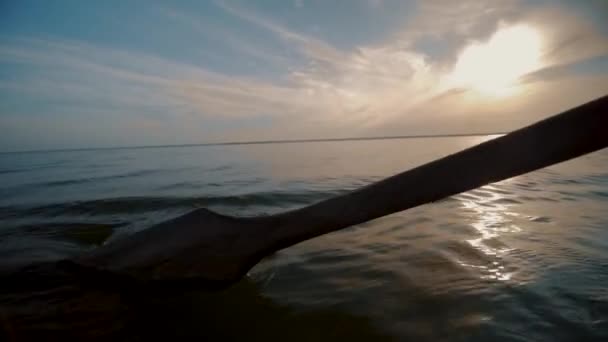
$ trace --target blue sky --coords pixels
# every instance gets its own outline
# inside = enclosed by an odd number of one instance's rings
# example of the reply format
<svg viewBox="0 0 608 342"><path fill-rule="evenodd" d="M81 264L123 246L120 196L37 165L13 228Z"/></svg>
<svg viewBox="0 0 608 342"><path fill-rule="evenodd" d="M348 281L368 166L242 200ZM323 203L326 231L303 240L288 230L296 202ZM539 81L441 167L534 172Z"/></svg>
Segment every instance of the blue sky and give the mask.
<svg viewBox="0 0 608 342"><path fill-rule="evenodd" d="M306 0L288 1L41 1L24 0L0 2L0 151L35 149L175 144L220 141L420 134L467 133L507 131L608 93L608 2L601 0L579 1L467 0L456 2L447 0L401 1L377 0L327 1Z"/></svg>

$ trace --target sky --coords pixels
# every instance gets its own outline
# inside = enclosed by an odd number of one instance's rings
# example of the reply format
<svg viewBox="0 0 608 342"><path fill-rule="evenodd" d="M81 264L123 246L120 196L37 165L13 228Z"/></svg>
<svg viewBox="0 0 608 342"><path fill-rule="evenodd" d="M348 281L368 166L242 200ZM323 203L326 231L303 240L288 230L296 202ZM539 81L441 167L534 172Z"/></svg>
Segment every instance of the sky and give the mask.
<svg viewBox="0 0 608 342"><path fill-rule="evenodd" d="M182 144L230 141L333 138L379 136L508 132L608 93L608 1L478 0L381 0L151 1L9 0L0 2L0 151Z"/></svg>

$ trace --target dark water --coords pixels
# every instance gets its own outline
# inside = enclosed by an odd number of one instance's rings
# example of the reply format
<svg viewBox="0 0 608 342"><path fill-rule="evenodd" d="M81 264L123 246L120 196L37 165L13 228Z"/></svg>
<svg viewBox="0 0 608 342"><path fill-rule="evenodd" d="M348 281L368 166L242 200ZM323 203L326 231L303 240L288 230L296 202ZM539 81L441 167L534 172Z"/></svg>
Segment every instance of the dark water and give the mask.
<svg viewBox="0 0 608 342"><path fill-rule="evenodd" d="M582 158L463 194L436 203L383 218L289 248L262 262L240 283L224 292L180 291L157 293L143 289L124 291L96 286L85 289L77 285L48 288L33 281L32 290L15 293L4 290L0 298L0 328L9 340L52 338L135 340L196 337L205 340L282 340L309 341L345 339L352 340L507 341L608 341L608 151L602 151ZM286 144L129 149L7 154L0 155L0 269L7 271L35 261L55 260L79 253L103 242L141 229L201 206L232 215L253 215L276 212L303 206L369 183L484 140L482 137L400 140L325 142Z"/></svg>

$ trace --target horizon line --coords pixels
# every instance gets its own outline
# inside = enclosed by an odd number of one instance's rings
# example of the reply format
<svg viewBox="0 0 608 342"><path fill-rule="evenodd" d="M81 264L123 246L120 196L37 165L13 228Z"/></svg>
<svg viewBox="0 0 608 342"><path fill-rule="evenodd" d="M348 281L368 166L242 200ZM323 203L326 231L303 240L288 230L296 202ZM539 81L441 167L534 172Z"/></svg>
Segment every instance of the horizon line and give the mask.
<svg viewBox="0 0 608 342"><path fill-rule="evenodd" d="M504 135L509 132L495 132L493 133L469 133L437 134L407 135L385 136L353 137L339 138L293 139L275 140L228 141L224 142L194 143L159 145L136 145L130 146L98 147L68 148L27 150L15 151L0 151L0 154L35 153L52 152L69 152L84 151L107 150L134 149L161 148L193 147L198 146L220 146L243 145L255 145L268 144L291 143L329 142L379 140L406 139L433 138L467 137L480 136Z"/></svg>

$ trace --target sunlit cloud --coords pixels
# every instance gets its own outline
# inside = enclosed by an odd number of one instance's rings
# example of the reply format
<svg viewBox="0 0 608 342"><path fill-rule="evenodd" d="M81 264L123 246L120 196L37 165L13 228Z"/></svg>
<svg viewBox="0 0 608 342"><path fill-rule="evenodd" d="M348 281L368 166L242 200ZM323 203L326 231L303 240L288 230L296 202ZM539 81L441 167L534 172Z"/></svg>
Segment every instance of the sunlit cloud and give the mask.
<svg viewBox="0 0 608 342"><path fill-rule="evenodd" d="M539 69L543 66L541 58L542 52L542 40L539 32L528 26L520 25L502 28L495 32L487 42L483 43L474 42L468 45L459 55L452 71L448 76L448 81L456 87L468 87L489 95L511 95L517 88L516 82L523 76Z"/></svg>

